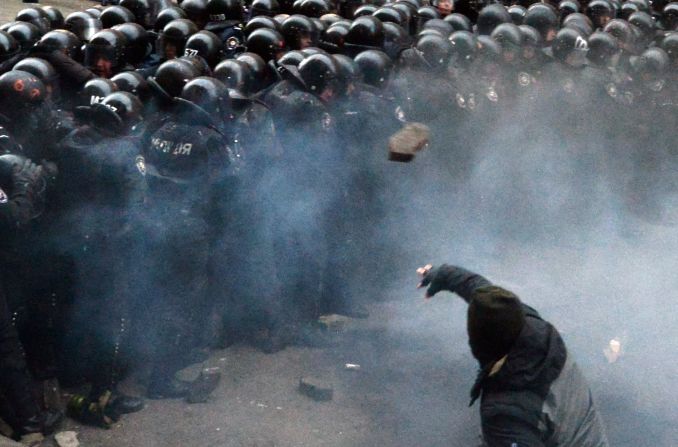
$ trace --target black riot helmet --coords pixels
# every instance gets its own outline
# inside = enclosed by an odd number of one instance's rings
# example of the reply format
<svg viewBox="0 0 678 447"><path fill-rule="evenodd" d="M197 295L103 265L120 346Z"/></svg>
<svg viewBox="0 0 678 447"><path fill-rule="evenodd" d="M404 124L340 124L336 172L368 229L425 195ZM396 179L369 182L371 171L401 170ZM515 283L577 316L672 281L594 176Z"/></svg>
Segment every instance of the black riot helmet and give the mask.
<svg viewBox="0 0 678 447"><path fill-rule="evenodd" d="M186 19L187 16L184 10L178 7L174 6L166 8L159 12L154 24L154 30L158 32L162 31L165 26L172 21L178 19Z"/></svg>
<svg viewBox="0 0 678 447"><path fill-rule="evenodd" d="M453 27L453 31L462 31L460 30L472 32L473 28L471 21L467 17L462 14L457 13L453 13L448 15L443 20L448 23Z"/></svg>
<svg viewBox="0 0 678 447"><path fill-rule="evenodd" d="M126 36L119 31L110 29L105 29L95 34L86 45L85 50L84 64L97 75L105 77L110 77L122 67L125 63L125 50L127 43ZM109 62L111 72L106 68L102 68L99 61L102 59Z"/></svg>
<svg viewBox="0 0 678 447"><path fill-rule="evenodd" d="M588 47L588 42L580 32L571 28L562 28L557 34L551 46L554 58L558 61L573 66L580 66L584 64Z"/></svg>
<svg viewBox="0 0 678 447"><path fill-rule="evenodd" d="M150 92L148 83L141 73L134 71L124 71L111 78L117 87L119 91L128 92L136 96L143 101L149 98Z"/></svg>
<svg viewBox="0 0 678 447"><path fill-rule="evenodd" d="M285 41L283 36L278 32L272 29L265 28L261 28L252 32L247 38L247 51L257 54L266 61L272 60L276 60L285 52Z"/></svg>
<svg viewBox="0 0 678 447"><path fill-rule="evenodd" d="M615 12L611 3L607 0L593 0L587 5L586 12L587 16L591 19L596 29L605 27L607 23L615 17Z"/></svg>
<svg viewBox="0 0 678 447"><path fill-rule="evenodd" d="M440 14L436 8L431 6L423 6L418 9L416 14L417 18L417 29L419 30L423 29L424 25L428 20L437 19L441 18Z"/></svg>
<svg viewBox="0 0 678 447"><path fill-rule="evenodd" d="M400 12L403 18L402 26L409 31L407 32L411 34L416 33L417 27L416 13L417 9L410 3L400 1L395 3L391 4L392 7Z"/></svg>
<svg viewBox="0 0 678 447"><path fill-rule="evenodd" d="M604 67L609 66L612 62L613 58L619 51L619 47L616 39L610 34L603 31L597 31L588 37L588 44L589 50L587 53L587 59L594 65Z"/></svg>
<svg viewBox="0 0 678 447"><path fill-rule="evenodd" d="M329 14L325 14L319 18L328 28L335 23L344 20L340 15L333 13L327 13Z"/></svg>
<svg viewBox="0 0 678 447"><path fill-rule="evenodd" d="M112 80L103 78L93 78L85 83L85 84L79 93L80 99L80 105L86 106L90 106L94 104L99 103L107 96L112 93L118 91L117 85Z"/></svg>
<svg viewBox="0 0 678 447"><path fill-rule="evenodd" d="M60 10L55 7L51 6L43 6L42 9L46 14L50 22L50 29L54 30L58 29L62 29L64 26L64 17Z"/></svg>
<svg viewBox="0 0 678 447"><path fill-rule="evenodd" d="M207 0L184 0L180 2L180 7L186 12L188 19L192 21L201 29L208 21L207 12Z"/></svg>
<svg viewBox="0 0 678 447"><path fill-rule="evenodd" d="M243 7L240 0L208 0L206 9L208 22L226 22L239 23L243 21Z"/></svg>
<svg viewBox="0 0 678 447"><path fill-rule="evenodd" d="M501 48L505 63L506 62L512 62L516 60L522 49L522 34L519 27L512 23L503 23L496 27L490 36L498 43Z"/></svg>
<svg viewBox="0 0 678 447"><path fill-rule="evenodd" d="M198 28L195 23L188 19L177 19L168 23L163 29L158 40L159 50L159 54L166 59L170 59L175 57L179 57L184 54L185 46L189 37L198 32Z"/></svg>
<svg viewBox="0 0 678 447"><path fill-rule="evenodd" d="M669 31L673 31L678 29L678 2L670 2L663 8L661 16L662 24L665 30Z"/></svg>
<svg viewBox="0 0 678 447"><path fill-rule="evenodd" d="M162 2L150 0L119 0L119 6L125 7L133 13L135 17L135 22L147 29L152 29L154 25L154 20L163 4Z"/></svg>
<svg viewBox="0 0 678 447"><path fill-rule="evenodd" d="M378 8L375 6L370 4L366 4L357 8L354 12L353 17L354 19L359 17L366 16L371 16Z"/></svg>
<svg viewBox="0 0 678 447"><path fill-rule="evenodd" d="M527 25L520 25L519 28L522 36L523 54L523 58L526 60L533 60L537 56L537 52L541 49L542 45L541 36L539 32L531 26Z"/></svg>
<svg viewBox="0 0 678 447"><path fill-rule="evenodd" d="M664 78L670 65L670 60L668 54L662 49L658 47L653 47L644 51L639 57L635 59L632 65L634 74L642 81L656 81Z"/></svg>
<svg viewBox="0 0 678 447"><path fill-rule="evenodd" d="M66 16L65 23L66 29L72 32L82 41L86 42L90 40L92 36L103 29L103 26L100 20L92 17L84 12L75 12Z"/></svg>
<svg viewBox="0 0 678 447"><path fill-rule="evenodd" d="M104 7L97 5L97 7L88 8L83 11L92 17L96 19L100 19L101 13Z"/></svg>
<svg viewBox="0 0 678 447"><path fill-rule="evenodd" d="M342 53L346 37L349 31L349 26L342 23L338 23L329 27L326 31L323 32L320 38L319 46L323 49L331 53Z"/></svg>
<svg viewBox="0 0 678 447"><path fill-rule="evenodd" d="M47 97L58 95L59 79L58 74L52 65L47 61L41 58L29 57L18 62L12 69L30 73L36 76L44 85L46 89Z"/></svg>
<svg viewBox="0 0 678 447"><path fill-rule="evenodd" d="M69 31L61 29L48 32L41 38L38 45L42 48L49 52L54 51L60 51L62 52L76 61L81 60L81 48L82 44L79 38L73 33Z"/></svg>
<svg viewBox="0 0 678 447"><path fill-rule="evenodd" d="M448 37L454 30L452 25L442 19L431 19L426 22L423 26L422 31L432 29L437 31L444 37Z"/></svg>
<svg viewBox="0 0 678 447"><path fill-rule="evenodd" d="M216 79L220 80L226 87L239 93L242 95L247 96L251 93L250 86L252 83L252 71L248 65L241 61L233 59L228 59L221 62L215 67L213 75Z"/></svg>
<svg viewBox="0 0 678 447"><path fill-rule="evenodd" d="M100 19L104 28L111 28L116 25L124 23L134 22L135 18L134 14L131 11L124 7L116 5L110 6L104 9L101 14Z"/></svg>
<svg viewBox="0 0 678 447"><path fill-rule="evenodd" d="M484 7L479 13L477 21L477 31L479 35L490 35L497 26L503 23L512 23L511 16L503 5L499 3L500 4L491 4Z"/></svg>
<svg viewBox="0 0 678 447"><path fill-rule="evenodd" d="M272 17L278 14L280 10L279 4L277 0L254 0L251 5L250 10L251 17L254 17L262 15L265 16Z"/></svg>
<svg viewBox="0 0 678 447"><path fill-rule="evenodd" d="M14 37L13 37L5 31L0 31L0 63L4 62L11 59L16 56L20 53L21 48L19 44Z"/></svg>
<svg viewBox="0 0 678 447"><path fill-rule="evenodd" d="M536 29L540 34L544 45L548 46L554 38L559 26L559 22L558 17L554 9L548 5L540 3L535 3L528 8L525 18L523 23Z"/></svg>
<svg viewBox="0 0 678 447"><path fill-rule="evenodd" d="M179 103L187 106L189 111L201 113L208 119L217 119L214 121L222 121L218 119L227 116L231 111L231 106L229 92L227 86L219 80L211 77L197 77L186 84L182 89Z"/></svg>
<svg viewBox="0 0 678 447"><path fill-rule="evenodd" d="M632 28L629 23L621 19L613 19L605 25L604 31L616 38L619 46L623 50L630 52L635 52L635 36Z"/></svg>
<svg viewBox="0 0 678 447"><path fill-rule="evenodd" d="M476 42L476 38L473 33L466 31L456 31L450 35L449 39L454 51L455 63L461 66L467 66L474 60L477 48Z"/></svg>
<svg viewBox="0 0 678 447"><path fill-rule="evenodd" d="M316 45L318 41L318 32L315 25L307 16L295 14L287 18L282 24L282 33L288 46L293 50L297 50Z"/></svg>
<svg viewBox="0 0 678 447"><path fill-rule="evenodd" d="M282 33L282 28L280 24L275 20L271 17L261 15L253 18L248 21L243 30L245 36L249 36L253 32L258 29L262 28L266 28L275 30Z"/></svg>
<svg viewBox="0 0 678 447"><path fill-rule="evenodd" d="M573 28L577 30L583 34L583 35L588 36L594 32L593 24L589 18L585 15L581 13L572 13L566 17L563 21L563 27Z"/></svg>
<svg viewBox="0 0 678 447"><path fill-rule="evenodd" d="M382 25L384 26L385 40L385 49L391 58L396 59L400 53L402 51L410 47L412 43L412 39L407 30L402 26L392 22L386 22Z"/></svg>
<svg viewBox="0 0 678 447"><path fill-rule="evenodd" d="M236 58L236 60L245 63L249 69L251 74L249 88L252 93L259 91L265 84L268 75L266 62L257 54L249 52L239 54Z"/></svg>
<svg viewBox="0 0 678 447"><path fill-rule="evenodd" d="M477 60L487 63L498 63L502 54L502 50L500 46L491 36L483 35L479 35L477 39L477 47L476 56Z"/></svg>
<svg viewBox="0 0 678 447"><path fill-rule="evenodd" d="M678 64L678 33L670 33L665 36L661 43L661 47L667 54L671 62L675 68Z"/></svg>
<svg viewBox="0 0 678 447"><path fill-rule="evenodd" d="M298 66L307 56L303 52L299 50L293 50L285 53L278 61L278 65Z"/></svg>
<svg viewBox="0 0 678 447"><path fill-rule="evenodd" d="M39 40L43 34L37 26L31 23L25 22L16 22L8 28L7 32L15 38L22 48L25 51L33 47Z"/></svg>
<svg viewBox="0 0 678 447"><path fill-rule="evenodd" d="M37 106L43 103L46 97L46 90L44 84L34 74L23 71L13 70L0 76L0 113L11 119L21 120L25 115L30 113Z"/></svg>
<svg viewBox="0 0 678 447"><path fill-rule="evenodd" d="M325 0L303 0L300 5L300 13L308 17L318 18L330 12L330 8L331 9Z"/></svg>
<svg viewBox="0 0 678 447"><path fill-rule="evenodd" d="M222 43L217 35L209 31L202 30L189 38L186 44L184 54L188 56L200 56L207 62L210 67L214 67L219 61L222 55Z"/></svg>
<svg viewBox="0 0 678 447"><path fill-rule="evenodd" d="M148 82L154 92L164 99L174 98L180 95L183 88L189 81L199 76L199 70L192 64L186 60L182 59L172 59L161 64L158 68L154 76L148 78Z"/></svg>
<svg viewBox="0 0 678 447"><path fill-rule="evenodd" d="M630 2L631 1L626 1L621 5L620 12L620 18L625 19L623 20L628 20L629 16L634 13L640 11L640 10L636 3Z"/></svg>
<svg viewBox="0 0 678 447"><path fill-rule="evenodd" d="M143 106L139 98L131 93L124 91L118 91L105 96L102 101L91 105L89 109L88 117L95 126L107 130L111 130L119 135L123 135L127 133L143 120L142 114Z"/></svg>
<svg viewBox="0 0 678 447"><path fill-rule="evenodd" d="M427 35L419 38L416 43L415 47L418 53L425 62L427 67L435 71L441 71L446 69L454 51L454 48L449 40L444 37L436 35Z"/></svg>
<svg viewBox="0 0 678 447"><path fill-rule="evenodd" d="M50 19L46 12L42 8L35 6L31 6L33 7L26 8L18 12L15 18L15 21L26 22L31 23L38 27L42 34L50 31L51 24Z"/></svg>
<svg viewBox="0 0 678 447"><path fill-rule="evenodd" d="M519 25L523 24L525 16L527 11L525 7L516 4L509 6L507 10L514 24Z"/></svg>
<svg viewBox="0 0 678 447"><path fill-rule="evenodd" d="M352 85L361 80L361 76L360 69L355 61L346 55L336 54L332 56L335 60L337 71L337 93L340 97L351 93Z"/></svg>
<svg viewBox="0 0 678 447"><path fill-rule="evenodd" d="M406 19L400 11L391 6L387 5L376 10L372 15L380 20L382 23L387 22L391 22L400 25L404 23Z"/></svg>
<svg viewBox="0 0 678 447"><path fill-rule="evenodd" d="M628 1L633 3L637 6L639 11L649 13L651 13L652 9L648 0L628 0ZM616 10L617 6L616 2L612 2L613 6Z"/></svg>
<svg viewBox="0 0 678 447"><path fill-rule="evenodd" d="M629 17L628 22L639 30L641 39L644 44L648 44L654 37L655 33L655 22L653 17L649 14L645 12L640 11L634 13Z"/></svg>
<svg viewBox="0 0 678 447"><path fill-rule="evenodd" d="M126 62L135 66L141 63L151 51L151 46L149 42L148 32L140 25L134 22L124 23L125 24L116 25L113 29L122 33L126 39L126 45L125 54Z"/></svg>
<svg viewBox="0 0 678 447"><path fill-rule="evenodd" d="M315 54L304 59L300 64L298 68L301 77L308 90L315 95L325 100L329 99L328 92L330 96L337 92L337 73L338 71L336 61L332 56L324 54Z"/></svg>
<svg viewBox="0 0 678 447"><path fill-rule="evenodd" d="M354 59L362 75L363 81L367 84L380 89L386 87L389 81L393 65L392 61L384 51L374 50L367 50L358 54Z"/></svg>
<svg viewBox="0 0 678 447"><path fill-rule="evenodd" d="M580 12L581 7L577 0L563 0L558 4L558 8L561 21L566 17L571 14Z"/></svg>
<svg viewBox="0 0 678 447"><path fill-rule="evenodd" d="M383 25L379 19L371 16L363 16L354 20L350 27L345 39L344 48L352 54L355 54L365 49L379 49L383 48L385 37Z"/></svg>

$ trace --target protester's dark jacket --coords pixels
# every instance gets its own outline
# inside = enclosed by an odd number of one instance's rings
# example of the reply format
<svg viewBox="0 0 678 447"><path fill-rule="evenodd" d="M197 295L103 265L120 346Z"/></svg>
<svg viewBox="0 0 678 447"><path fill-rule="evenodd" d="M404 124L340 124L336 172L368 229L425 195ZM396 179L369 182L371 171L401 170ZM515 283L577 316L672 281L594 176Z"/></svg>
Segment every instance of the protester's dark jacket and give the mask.
<svg viewBox="0 0 678 447"><path fill-rule="evenodd" d="M594 405L590 389L583 375L574 361L568 354L564 343L555 327L542 319L537 311L524 304L526 322L517 340L507 356L504 365L494 374L489 374L494 364L487 365L481 370L472 391L472 404L479 396L481 400L480 412L484 443L488 447L606 447L608 443L601 420ZM445 271L442 289L454 291L468 302L472 299L473 290L492 284L484 277L457 267L442 266Z"/></svg>

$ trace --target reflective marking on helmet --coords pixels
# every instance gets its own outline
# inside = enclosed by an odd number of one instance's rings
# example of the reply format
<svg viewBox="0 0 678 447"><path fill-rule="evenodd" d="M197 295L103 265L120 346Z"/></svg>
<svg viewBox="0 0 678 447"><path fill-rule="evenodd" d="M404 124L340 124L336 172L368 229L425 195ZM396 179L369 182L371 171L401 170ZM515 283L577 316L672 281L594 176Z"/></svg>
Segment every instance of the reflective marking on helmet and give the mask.
<svg viewBox="0 0 678 447"><path fill-rule="evenodd" d="M231 37L226 40L226 45L227 49L232 50L236 49L240 44L240 40L235 37Z"/></svg>
<svg viewBox="0 0 678 447"><path fill-rule="evenodd" d="M465 108L466 106L466 102L463 96L459 93L456 94L456 99L457 105L461 108Z"/></svg>
<svg viewBox="0 0 678 447"><path fill-rule="evenodd" d="M102 104L106 107L114 112L117 112L118 108L114 106L109 104Z"/></svg>
<svg viewBox="0 0 678 447"><path fill-rule="evenodd" d="M487 92L486 95L489 100L493 102L497 102L498 100L498 95L493 86L489 87Z"/></svg>
<svg viewBox="0 0 678 447"><path fill-rule="evenodd" d="M518 76L518 80L519 84L520 85L524 87L529 86L531 82L530 76L528 73L524 72L520 72Z"/></svg>
<svg viewBox="0 0 678 447"><path fill-rule="evenodd" d="M186 47L184 54L184 56L193 57L198 56L198 50L187 48Z"/></svg>
<svg viewBox="0 0 678 447"><path fill-rule="evenodd" d="M226 19L226 15L224 14L210 14L209 16L209 20L212 21L225 21Z"/></svg>
<svg viewBox="0 0 678 447"><path fill-rule="evenodd" d="M606 90L609 96L613 98L616 98L618 93L616 86L614 83L610 83L606 85Z"/></svg>
<svg viewBox="0 0 678 447"><path fill-rule="evenodd" d="M144 176L146 175L147 171L144 157L142 156L137 156L135 160L135 164L139 172Z"/></svg>
<svg viewBox="0 0 678 447"><path fill-rule="evenodd" d="M0 204L3 204L8 203L8 197L6 193L0 187Z"/></svg>
<svg viewBox="0 0 678 447"><path fill-rule="evenodd" d="M24 90L25 86L24 81L20 79L18 80L16 80L13 85L14 90L18 92L22 92Z"/></svg>
<svg viewBox="0 0 678 447"><path fill-rule="evenodd" d="M330 114L325 112L323 115L322 119L322 123L323 129L328 130L331 128L332 124L332 119Z"/></svg>
<svg viewBox="0 0 678 447"><path fill-rule="evenodd" d="M575 49L584 50L588 50L588 44L586 40L580 36L578 36L575 41Z"/></svg>
<svg viewBox="0 0 678 447"><path fill-rule="evenodd" d="M103 96L99 96L93 95L91 96L90 97L90 105L92 105L97 104L102 102L104 98Z"/></svg>
<svg viewBox="0 0 678 447"><path fill-rule="evenodd" d="M407 122L405 114L401 106L400 105L396 107L395 111L395 115L398 120L402 122Z"/></svg>

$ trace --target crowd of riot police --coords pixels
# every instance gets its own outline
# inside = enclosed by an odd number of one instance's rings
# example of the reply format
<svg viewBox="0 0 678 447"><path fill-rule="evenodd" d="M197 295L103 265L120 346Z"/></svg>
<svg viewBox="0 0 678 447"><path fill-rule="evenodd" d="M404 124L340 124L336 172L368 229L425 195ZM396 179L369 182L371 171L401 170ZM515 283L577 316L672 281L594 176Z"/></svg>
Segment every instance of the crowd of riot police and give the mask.
<svg viewBox="0 0 678 447"><path fill-rule="evenodd" d="M534 126L553 126L554 142L581 132L594 133L619 150L636 150L653 135L651 145L671 151L678 90L678 3L659 0L608 0L479 4L461 0L373 0L256 0L244 4L237 0L111 0L65 17L51 6L28 6L0 28L0 216L2 228L0 314L0 417L12 427L15 438L39 444L40 435L54 431L63 409L36 391L36 383L89 388L68 402L71 417L106 427L124 414L142 409L143 401L117 392L116 385L129 370L142 370L148 398L175 398L195 394L195 384L175 380L177 370L205 358L208 349L246 339L270 353L295 343L316 344L322 337L311 323L325 312L365 317L363 308L348 297L347 278L378 268L373 255L393 256L376 243L389 169L385 153L387 139L405 123L415 121L431 126L434 149L461 172L464 158L494 122L513 122L528 141Z"/></svg>

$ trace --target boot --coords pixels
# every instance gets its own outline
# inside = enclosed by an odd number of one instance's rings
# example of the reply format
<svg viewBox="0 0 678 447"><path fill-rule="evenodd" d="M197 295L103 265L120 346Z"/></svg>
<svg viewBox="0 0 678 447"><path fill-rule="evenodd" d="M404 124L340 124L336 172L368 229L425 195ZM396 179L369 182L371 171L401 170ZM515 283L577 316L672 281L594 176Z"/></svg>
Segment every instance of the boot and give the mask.
<svg viewBox="0 0 678 447"><path fill-rule="evenodd" d="M214 367L212 368L204 368L197 379L191 383L186 399L186 403L202 403L206 402L211 394L217 387L220 381L221 375L218 367Z"/></svg>

